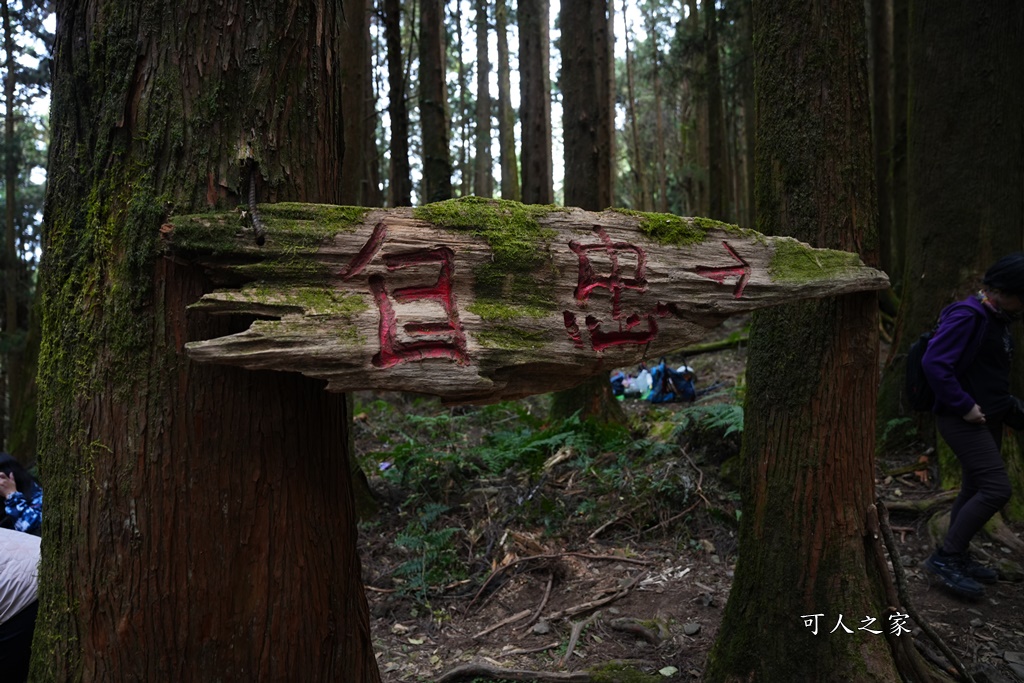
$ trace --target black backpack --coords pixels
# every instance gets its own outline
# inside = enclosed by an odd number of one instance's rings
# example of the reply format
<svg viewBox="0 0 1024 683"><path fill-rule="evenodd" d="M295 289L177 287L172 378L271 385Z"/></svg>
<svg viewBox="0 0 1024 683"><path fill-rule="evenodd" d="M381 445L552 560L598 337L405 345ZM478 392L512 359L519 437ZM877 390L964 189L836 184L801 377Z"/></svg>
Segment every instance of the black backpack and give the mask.
<svg viewBox="0 0 1024 683"><path fill-rule="evenodd" d="M905 369L905 392L907 400L912 410L919 411L929 411L933 408L935 401L935 395L928 381L922 366L922 360L930 340L934 334L934 328L919 336L911 345L907 351Z"/></svg>

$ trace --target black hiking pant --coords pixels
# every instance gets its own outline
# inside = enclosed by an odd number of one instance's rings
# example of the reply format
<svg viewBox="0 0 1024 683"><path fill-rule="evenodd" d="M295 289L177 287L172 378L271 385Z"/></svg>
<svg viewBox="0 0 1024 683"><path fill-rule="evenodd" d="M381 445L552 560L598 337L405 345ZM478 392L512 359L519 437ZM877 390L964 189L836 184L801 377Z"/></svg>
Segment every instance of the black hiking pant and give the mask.
<svg viewBox="0 0 1024 683"><path fill-rule="evenodd" d="M34 601L0 625L0 681L8 681L12 683L23 683L28 677L32 642L38 607L38 601Z"/></svg>
<svg viewBox="0 0 1024 683"><path fill-rule="evenodd" d="M962 481L961 488L950 513L950 525L942 547L944 553L960 553L966 551L972 538L1010 499L1012 490L1005 464L1001 455L1002 423L972 424L958 417L946 416L936 416L937 428L960 462L962 470Z"/></svg>

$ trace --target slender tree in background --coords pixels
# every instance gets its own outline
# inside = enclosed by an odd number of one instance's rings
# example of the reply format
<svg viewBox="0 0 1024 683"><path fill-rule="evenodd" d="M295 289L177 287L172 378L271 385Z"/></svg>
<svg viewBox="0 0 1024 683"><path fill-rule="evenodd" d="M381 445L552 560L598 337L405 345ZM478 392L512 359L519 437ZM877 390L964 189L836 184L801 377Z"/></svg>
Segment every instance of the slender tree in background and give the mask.
<svg viewBox="0 0 1024 683"><path fill-rule="evenodd" d="M872 126L874 149L876 189L878 208L878 229L880 249L880 265L886 273L892 272L893 265L892 202L891 182L892 140L892 114L891 110L892 68L891 29L890 10L891 0L871 0L870 9L872 60Z"/></svg>
<svg viewBox="0 0 1024 683"><path fill-rule="evenodd" d="M631 140L627 148L632 151L631 166L631 173L633 189L631 207L643 211L649 211L653 210L646 170L646 164L643 155L644 147L641 143L639 132L637 97L635 87L633 50L631 46L633 38L628 13L623 11L626 78L627 110L628 122Z"/></svg>
<svg viewBox="0 0 1024 683"><path fill-rule="evenodd" d="M898 605L873 527L874 479L874 418L878 353L877 308L874 294L858 294L792 305L755 313L747 371L748 387L745 408L743 510L740 532L740 560L704 680L898 681L897 658L909 668L912 680L927 680L911 642L889 635L876 638L814 637L808 618L827 634L842 613L848 620L872 614L888 624L888 605ZM754 7L757 99L757 227L769 234L787 234L817 246L859 251L869 264L877 260L865 36L864 4L829 0L789 0Z"/></svg>
<svg viewBox="0 0 1024 683"><path fill-rule="evenodd" d="M746 214L742 217L743 225L752 227L756 224L755 211L755 151L756 147L755 130L754 61L753 26L753 0L743 0L742 33L742 58L740 74L743 103L745 165L744 185Z"/></svg>
<svg viewBox="0 0 1024 683"><path fill-rule="evenodd" d="M344 132L346 153L342 165L340 202L346 205L368 206L369 187L367 182L369 165L367 141L373 139L372 120L366 117L366 104L371 88L371 76L366 67L369 33L368 0L343 0L343 14L351 29L348 33L349 39L343 42L341 57L342 117L346 123Z"/></svg>
<svg viewBox="0 0 1024 683"><path fill-rule="evenodd" d="M894 288L902 292L904 279L903 274L906 262L907 230L907 161L906 154L908 98L909 0L892 0L891 38L892 54L892 142L890 175L891 181L892 205L891 265L890 280Z"/></svg>
<svg viewBox="0 0 1024 683"><path fill-rule="evenodd" d="M506 0L495 0L495 8L498 62L497 61L499 94L498 101L498 117L501 181L501 194L503 199L519 201L521 198L514 126L515 114L511 104L510 63L510 56L507 36L508 22L508 12Z"/></svg>
<svg viewBox="0 0 1024 683"><path fill-rule="evenodd" d="M658 28L656 23L655 10L651 6L647 15L647 30L651 46L651 57L652 79L655 107L655 152L657 168L658 195L657 210L664 213L668 212L668 196L667 147L664 129L663 101L660 74L661 50L659 42Z"/></svg>
<svg viewBox="0 0 1024 683"><path fill-rule="evenodd" d="M563 0L561 7L561 36L559 45L562 57L560 87L563 97L563 126L565 162L565 204L589 210L602 210L612 204L612 144L611 71L608 5L604 0ZM599 420L625 422L622 408L612 395L610 385L606 377L596 376L571 389L555 393L552 405L553 418L567 417L579 411L582 418L593 417Z"/></svg>
<svg viewBox="0 0 1024 683"><path fill-rule="evenodd" d="M344 144L340 56L351 28L335 3L260 0L231 8L156 0L63 0L58 3L46 256L42 274L44 340L40 364L40 454L48 492L32 680L333 681L379 683L362 586L349 476L345 396L325 393L322 383L296 375L201 366L187 360L182 344L244 329L249 320L215 318L186 308L214 286L202 268L160 256L159 234L167 214L237 207L253 178L261 201L339 201Z"/></svg>
<svg viewBox="0 0 1024 683"><path fill-rule="evenodd" d="M31 180L32 167L45 167L46 134L44 121L31 111L34 103L48 91L49 71L45 58L53 39L42 21L50 13L46 1L26 0L16 3L3 0L0 13L4 58L2 64L4 132L3 137L3 237L0 258L4 295L0 346L0 446L16 455L27 464L36 458L31 435L34 431L34 405L25 402L35 381L32 359L38 351L38 335L30 341L27 336L34 287L35 253L40 242L37 215L41 210L41 188Z"/></svg>
<svg viewBox="0 0 1024 683"><path fill-rule="evenodd" d="M951 0L928 2L910 1L909 103L907 126L907 238L904 283L892 352L883 374L879 427L901 414L902 353L921 332L930 329L943 306L978 289L982 272L999 257L1024 248L1024 204L1021 200L1024 172L1024 91L1019 75L1024 72L1024 5L1009 2L988 5L968 22L963 22L962 7ZM1024 493L1024 468L1018 455L1005 453L1017 493ZM1016 391L1024 393L1024 364L1014 364ZM1019 515L1024 508L1019 495L1009 504Z"/></svg>
<svg viewBox="0 0 1024 683"><path fill-rule="evenodd" d="M612 204L611 176L612 172L612 113L609 103L610 64L608 58L608 34L607 0L563 0L561 7L561 31L560 46L562 61L560 88L563 98L563 128L565 160L565 204L589 210L602 210Z"/></svg>
<svg viewBox="0 0 1024 683"><path fill-rule="evenodd" d="M411 204L411 192L412 188L409 158L409 118L406 101L406 83L402 59L401 8L400 0L383 0L384 22L387 52L389 94L388 101L388 112L391 125L390 131L389 192L388 204L392 206L407 206Z"/></svg>
<svg viewBox="0 0 1024 683"><path fill-rule="evenodd" d="M549 5L548 0L520 0L518 7L520 46L520 82L521 94L520 115L522 127L522 197L524 202L530 204L553 204L553 176L551 116L551 94L549 70L549 32L548 21Z"/></svg>
<svg viewBox="0 0 1024 683"><path fill-rule="evenodd" d="M477 70L476 99L476 118L474 192L477 196L488 197L493 196L493 185L491 143L491 100L489 88L489 80L491 68L488 51L489 22L487 14L488 0L475 0L476 20Z"/></svg>
<svg viewBox="0 0 1024 683"><path fill-rule="evenodd" d="M726 176L723 166L725 160L724 129L724 116L722 98L718 32L718 22L715 1L704 1L702 8L704 15L705 29L704 38L706 73L705 79L708 108L707 130L708 134L708 189L709 195L708 216L718 220L726 220Z"/></svg>
<svg viewBox="0 0 1024 683"><path fill-rule="evenodd" d="M421 11L419 41L419 96L423 167L423 187L421 203L441 201L452 197L451 177L452 171L449 148L449 131L451 122L448 115L446 79L446 59L443 3L439 0L420 0Z"/></svg>

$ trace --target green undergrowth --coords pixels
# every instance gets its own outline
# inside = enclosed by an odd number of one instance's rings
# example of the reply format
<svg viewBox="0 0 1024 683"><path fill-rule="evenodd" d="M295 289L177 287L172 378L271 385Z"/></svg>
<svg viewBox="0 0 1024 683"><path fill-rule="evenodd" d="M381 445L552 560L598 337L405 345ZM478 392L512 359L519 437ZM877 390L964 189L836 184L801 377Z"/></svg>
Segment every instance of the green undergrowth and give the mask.
<svg viewBox="0 0 1024 683"><path fill-rule="evenodd" d="M568 547L611 520L602 538L617 544L668 538L682 547L698 547L687 523L699 515L734 530L738 519L738 494L721 489L704 474L738 450L743 427L742 409L731 394L709 405L654 407L645 403L631 428L583 420L577 415L556 421L547 420L549 396L472 408L447 408L435 400L370 396L356 399L356 457L390 512L365 524L379 533L394 534L392 542L401 560L389 572L395 588L425 603L445 595L445 587L468 579L471 585L480 580L479 569L499 559L501 535L513 531L529 534L554 547Z"/></svg>

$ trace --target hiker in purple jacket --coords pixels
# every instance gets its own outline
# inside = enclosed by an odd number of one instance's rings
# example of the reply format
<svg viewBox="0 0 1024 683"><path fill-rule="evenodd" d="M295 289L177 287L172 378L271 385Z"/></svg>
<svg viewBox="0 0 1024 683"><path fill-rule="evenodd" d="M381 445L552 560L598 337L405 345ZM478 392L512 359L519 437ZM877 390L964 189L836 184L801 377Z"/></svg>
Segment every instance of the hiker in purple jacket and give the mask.
<svg viewBox="0 0 1024 683"><path fill-rule="evenodd" d="M1024 311L1024 253L1014 253L999 260L985 272L982 291L944 309L937 328L922 359L922 367L936 396L934 408L937 428L960 462L962 470L961 489L951 510L949 530L942 544L924 563L926 568L954 592L967 597L979 597L985 592L980 583L994 583L998 578L997 572L974 559L969 552L970 539L1009 501L1011 485L1000 450L1004 424L1019 430L1024 424L1024 414L1019 400L1010 394L1010 369L1013 346L1009 325Z"/></svg>

